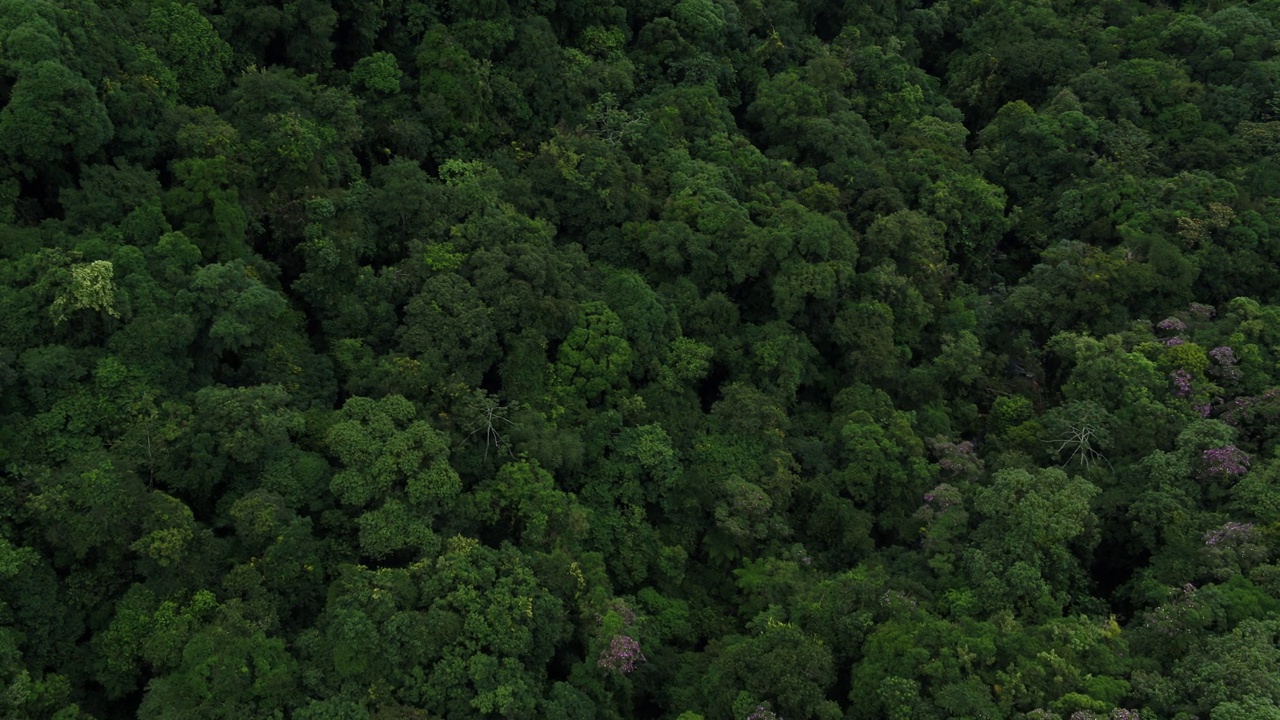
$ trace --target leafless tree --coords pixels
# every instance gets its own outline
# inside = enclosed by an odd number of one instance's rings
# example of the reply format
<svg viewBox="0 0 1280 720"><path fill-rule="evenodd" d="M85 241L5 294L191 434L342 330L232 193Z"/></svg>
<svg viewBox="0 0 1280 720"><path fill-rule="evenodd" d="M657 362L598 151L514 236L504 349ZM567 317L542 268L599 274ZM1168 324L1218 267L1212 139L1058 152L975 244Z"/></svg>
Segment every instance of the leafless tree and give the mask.
<svg viewBox="0 0 1280 720"><path fill-rule="evenodd" d="M472 429L467 438L483 433L485 440L485 460L491 447L500 454L514 455L510 444L499 430L500 424L515 425L506 415L514 407L510 405L502 405L497 398L483 391L478 391L470 405L474 417Z"/></svg>

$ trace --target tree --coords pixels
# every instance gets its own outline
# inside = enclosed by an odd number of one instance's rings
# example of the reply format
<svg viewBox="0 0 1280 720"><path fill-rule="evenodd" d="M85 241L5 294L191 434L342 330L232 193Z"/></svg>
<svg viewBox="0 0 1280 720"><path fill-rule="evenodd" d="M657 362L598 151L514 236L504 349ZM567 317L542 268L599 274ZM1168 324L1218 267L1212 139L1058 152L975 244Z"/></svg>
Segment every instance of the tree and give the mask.
<svg viewBox="0 0 1280 720"><path fill-rule="evenodd" d="M104 552L109 556L117 555L128 544L132 532L121 532L119 518L135 518L137 505L142 501L143 486L137 479L121 473L106 457L87 456L72 465L56 470L44 469L36 481L37 492L33 492L29 501L40 518L40 527L55 557L64 565L83 560L92 551Z"/></svg>
<svg viewBox="0 0 1280 720"><path fill-rule="evenodd" d="M482 66L467 50L455 41L449 28L441 23L426 30L414 58L419 76L417 105L430 129L432 150L443 156L464 155L472 143L483 144L493 136L502 132L501 125L495 127L494 121L499 119L492 111L492 90Z"/></svg>
<svg viewBox="0 0 1280 720"><path fill-rule="evenodd" d="M405 308L406 321L399 330L400 348L406 353L419 359L439 383L454 374L470 385L478 385L484 373L498 359L499 345L491 318L494 313L482 300L475 286L453 272L433 274L423 285L423 290L409 301Z"/></svg>
<svg viewBox="0 0 1280 720"><path fill-rule="evenodd" d="M300 74L293 69L276 67L242 73L229 93L227 119L239 136L237 159L244 163L237 169L248 174L237 183L252 218L267 215L275 225L274 240L302 237L305 226L305 203L316 196L318 188L327 191L319 194L329 197L328 190L355 176L357 161L352 151L364 132L355 97L346 89L322 84L315 74Z"/></svg>
<svg viewBox="0 0 1280 720"><path fill-rule="evenodd" d="M648 208L649 200L638 168L617 145L587 134L558 132L552 138L539 146L539 154L530 167L530 178L546 187L556 217L567 230L581 232L634 220L642 216Z"/></svg>
<svg viewBox="0 0 1280 720"><path fill-rule="evenodd" d="M375 93L394 95L400 92L402 74L394 55L386 52L376 52L357 61L352 72L352 80L366 89Z"/></svg>
<svg viewBox="0 0 1280 720"><path fill-rule="evenodd" d="M232 49L216 32L212 24L202 16L196 6L184 3L168 2L153 7L144 25L144 31L154 39L153 43L160 56L173 71L177 81L178 92L183 101L192 105L213 105L228 82L226 75L232 64Z"/></svg>
<svg viewBox="0 0 1280 720"><path fill-rule="evenodd" d="M179 663L171 673L150 682L139 709L139 717L147 720L186 717L226 720L247 715L260 716L281 713L296 703L296 662L286 649L282 639L271 637L242 615L236 603L219 607L213 618L190 637L181 648Z"/></svg>
<svg viewBox="0 0 1280 720"><path fill-rule="evenodd" d="M761 628L754 637L729 637L713 661L706 681L716 713L740 715L744 704L749 708L768 699L783 717L832 719L841 717L838 705L827 698L828 689L835 679L829 650L794 626L763 614L754 621ZM748 703L741 703L745 694Z"/></svg>
<svg viewBox="0 0 1280 720"><path fill-rule="evenodd" d="M114 165L95 165L83 167L78 189L67 188L58 195L69 223L78 228L95 230L105 224L117 224L124 220L137 209L158 204L163 192L157 173L123 162L118 162Z"/></svg>
<svg viewBox="0 0 1280 720"><path fill-rule="evenodd" d="M980 145L973 157L974 163L988 179L1006 191L1011 202L1025 209L1020 218L1030 239L1043 232L1035 216L1038 206L1070 188L1070 178L1086 173L1099 132L1097 121L1084 113L1078 98L1068 91L1061 93L1044 111L1038 111L1024 101L1016 100L1001 107L989 123L977 134Z"/></svg>
<svg viewBox="0 0 1280 720"><path fill-rule="evenodd" d="M1089 66L1090 50L1084 41L1089 39L1082 30L1092 30L1087 23L1076 23L1044 7L1027 13L1016 12L1010 7L1001 5L988 8L964 28L959 34L973 51L955 53L949 58L947 76L948 93L952 99L964 104L979 118L986 119L1007 102L1020 98L1030 98L1033 104L1043 99L1046 90L1071 79Z"/></svg>
<svg viewBox="0 0 1280 720"><path fill-rule="evenodd" d="M405 569L372 570L348 565L341 569L317 628L302 638L302 654L317 672L312 691L321 695L339 697L343 687L359 688L357 698L364 698L370 685L436 714L449 717L477 713L514 717L537 705L546 688L544 666L568 634L564 604L543 587L526 559L511 546L498 551L461 536L449 539L439 554Z"/></svg>
<svg viewBox="0 0 1280 720"><path fill-rule="evenodd" d="M367 398L352 398L345 403L326 434L327 448L345 466L333 475L330 488L344 506L361 513L357 519L363 552L372 557L384 557L398 550L428 551L437 543L428 518L448 510L462 489L461 479L448 462L448 439L424 421L416 419L417 409L406 398L392 395L377 401Z"/></svg>
<svg viewBox="0 0 1280 720"><path fill-rule="evenodd" d="M1006 606L1011 605L1034 618L1053 617L1066 605L1071 592L1086 582L1086 568L1097 539L1097 521L1090 506L1099 489L1082 478L1069 476L1059 468L1034 472L1010 469L994 473L992 485L975 491L972 508L981 520L975 535L984 553L1004 575L1005 589L997 603Z"/></svg>
<svg viewBox="0 0 1280 720"><path fill-rule="evenodd" d="M557 489L553 477L534 462L522 460L503 464L492 482L481 483L476 489L473 500L481 517L490 527L503 528L502 536L518 538L521 545L531 547L555 546L577 548L586 529L586 514L578 505L574 497Z"/></svg>
<svg viewBox="0 0 1280 720"><path fill-rule="evenodd" d="M567 397L590 403L598 401L601 396L624 388L633 362L633 354L630 344L621 336L623 327L620 318L603 302L594 301L583 304L579 321L561 346L557 361L552 371L561 390Z"/></svg>
<svg viewBox="0 0 1280 720"><path fill-rule="evenodd" d="M212 441L210 449L229 459L246 464L258 463L283 451L288 444L288 437L302 430L302 419L299 413L288 406L288 394L279 386L262 386L247 388L214 387L203 388L195 397L197 428L209 431L209 435L202 434L200 444Z"/></svg>
<svg viewBox="0 0 1280 720"><path fill-rule="evenodd" d="M1273 622L1249 619L1227 634L1207 639L1177 665L1174 675L1184 694L1176 707L1194 712L1211 712L1211 716L1228 715L1228 709L1237 703L1274 706L1280 699L1277 695L1280 690L1269 673L1279 659L1271 641L1277 631Z"/></svg>
<svg viewBox="0 0 1280 720"><path fill-rule="evenodd" d="M56 324L66 322L69 314L81 310L95 310L103 316L118 318L120 314L115 308L115 286L113 281L114 269L111 261L100 260L74 265L69 269L69 282L65 292L57 295L49 310Z"/></svg>
<svg viewBox="0 0 1280 720"><path fill-rule="evenodd" d="M233 186L229 164L226 158L219 156L211 159L194 158L175 162L174 169L178 182L166 192L164 207L168 216L183 232L200 246L202 254L212 259L228 261L245 255L248 220L240 202L238 190Z"/></svg>
<svg viewBox="0 0 1280 720"><path fill-rule="evenodd" d="M54 60L41 60L22 72L14 85L8 102L0 115L0 140L7 148L6 153L18 163L13 169L29 177L42 170L59 168L71 162L85 162L112 138L114 129L105 109L97 98L92 86L83 77Z"/></svg>

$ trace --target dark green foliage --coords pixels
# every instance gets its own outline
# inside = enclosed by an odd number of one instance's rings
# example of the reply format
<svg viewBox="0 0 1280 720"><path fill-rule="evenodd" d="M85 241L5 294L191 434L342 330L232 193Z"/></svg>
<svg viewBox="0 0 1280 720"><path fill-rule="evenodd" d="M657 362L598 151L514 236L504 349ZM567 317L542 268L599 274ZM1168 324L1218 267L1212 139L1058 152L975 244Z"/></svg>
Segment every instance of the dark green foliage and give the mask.
<svg viewBox="0 0 1280 720"><path fill-rule="evenodd" d="M93 86L81 75L54 60L41 60L19 72L4 110L0 114L0 139L6 146L6 151L19 172L30 175L36 171L59 169L71 162L87 162L112 136L114 129L105 109L96 97Z"/></svg>
<svg viewBox="0 0 1280 720"><path fill-rule="evenodd" d="M142 718L836 720L976 718L1223 720L1280 717L1280 372L1280 71L1280 5L1272 0L1163 3L676 0L588 1L0 0L0 717L24 720Z"/></svg>

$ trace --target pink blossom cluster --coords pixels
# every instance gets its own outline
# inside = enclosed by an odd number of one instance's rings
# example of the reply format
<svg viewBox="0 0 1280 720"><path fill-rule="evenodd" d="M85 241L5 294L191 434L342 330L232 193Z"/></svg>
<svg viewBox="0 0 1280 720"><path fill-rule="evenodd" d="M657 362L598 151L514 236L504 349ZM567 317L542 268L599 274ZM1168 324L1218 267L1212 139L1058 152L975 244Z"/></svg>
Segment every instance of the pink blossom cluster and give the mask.
<svg viewBox="0 0 1280 720"><path fill-rule="evenodd" d="M607 647L603 649L598 660L598 666L626 674L629 674L635 670L638 664L646 661L638 642L632 637L620 634L614 636Z"/></svg>
<svg viewBox="0 0 1280 720"><path fill-rule="evenodd" d="M881 604L885 607L890 608L906 606L911 609L918 608L917 600L902 592L894 590L886 590L881 597Z"/></svg>
<svg viewBox="0 0 1280 720"><path fill-rule="evenodd" d="M755 709L746 717L746 720L782 720L781 716L778 715L762 705L757 705Z"/></svg>
<svg viewBox="0 0 1280 720"><path fill-rule="evenodd" d="M1232 348L1228 346L1218 346L1209 351L1208 355L1217 362L1224 366L1228 366L1235 365L1238 360Z"/></svg>
<svg viewBox="0 0 1280 720"><path fill-rule="evenodd" d="M1176 388L1175 393L1178 397L1185 397L1191 393L1191 376L1185 369L1178 369L1169 374Z"/></svg>
<svg viewBox="0 0 1280 720"><path fill-rule="evenodd" d="M1195 604L1196 586L1188 581L1181 589L1181 593L1169 602L1159 606L1146 614L1143 625L1151 630L1170 637L1174 637L1186 631L1185 617Z"/></svg>
<svg viewBox="0 0 1280 720"><path fill-rule="evenodd" d="M1255 526L1250 523L1242 523L1231 521L1205 534L1203 538L1204 542L1207 546L1229 546L1250 540L1254 534Z"/></svg>
<svg viewBox="0 0 1280 720"><path fill-rule="evenodd" d="M1250 463L1250 457L1232 444L1220 447L1207 449L1201 454L1206 466L1204 472L1205 476L1241 476L1248 470Z"/></svg>
<svg viewBox="0 0 1280 720"><path fill-rule="evenodd" d="M946 483L942 483L923 495L923 500L927 503L931 504L939 510L945 510L961 503L961 497L959 491L954 487Z"/></svg>
<svg viewBox="0 0 1280 720"><path fill-rule="evenodd" d="M973 456L973 443L969 441L965 441L956 445L952 448L947 449L951 452L944 452L938 462L939 467L945 470L952 471L960 471L965 469L965 463L961 462L958 456Z"/></svg>
<svg viewBox="0 0 1280 720"><path fill-rule="evenodd" d="M956 474L966 473L976 475L983 471L983 462L977 454L975 443L967 440L956 443L948 441L944 436L938 436L927 441L928 446L937 459L937 464L940 469L949 473Z"/></svg>
<svg viewBox="0 0 1280 720"><path fill-rule="evenodd" d="M793 553L795 558L801 565L808 566L812 565L812 558L808 555L803 546L797 545L793 547Z"/></svg>
<svg viewBox="0 0 1280 720"><path fill-rule="evenodd" d="M1220 346L1209 350L1208 355L1218 364L1210 369L1210 373L1231 381L1239 380L1244 376L1241 368L1237 367L1238 359L1232 347L1226 346Z"/></svg>
<svg viewBox="0 0 1280 720"><path fill-rule="evenodd" d="M1208 320L1216 314L1215 308L1209 305L1198 303L1190 303L1187 310L1198 319L1203 320Z"/></svg>
<svg viewBox="0 0 1280 720"><path fill-rule="evenodd" d="M626 626L630 626L635 623L636 617L635 611L622 599L614 599L609 605L609 609L617 613L622 619ZM597 624L603 623L603 616L597 615Z"/></svg>
<svg viewBox="0 0 1280 720"><path fill-rule="evenodd" d="M1252 397L1236 397L1222 414L1221 418L1223 422L1236 427L1240 422L1243 415L1247 412L1256 399Z"/></svg>
<svg viewBox="0 0 1280 720"><path fill-rule="evenodd" d="M1273 388L1257 396L1243 396L1235 398L1232 403L1233 407L1229 406L1222 413L1221 417L1222 421L1230 425L1236 426L1243 420L1251 419L1254 413L1267 410L1274 412L1277 407L1275 401L1280 399L1280 388Z"/></svg>
<svg viewBox="0 0 1280 720"><path fill-rule="evenodd" d="M1180 332L1185 330L1187 326L1183 321L1175 317L1168 317L1156 325L1159 329L1167 331Z"/></svg>
<svg viewBox="0 0 1280 720"><path fill-rule="evenodd" d="M1110 715L1106 716L1107 720L1140 720L1139 712L1135 710L1116 708L1111 711ZM1104 720L1102 716L1086 710L1077 710L1070 715L1069 720ZM1031 720L1045 720L1060 717L1041 708L1036 708L1025 716Z"/></svg>

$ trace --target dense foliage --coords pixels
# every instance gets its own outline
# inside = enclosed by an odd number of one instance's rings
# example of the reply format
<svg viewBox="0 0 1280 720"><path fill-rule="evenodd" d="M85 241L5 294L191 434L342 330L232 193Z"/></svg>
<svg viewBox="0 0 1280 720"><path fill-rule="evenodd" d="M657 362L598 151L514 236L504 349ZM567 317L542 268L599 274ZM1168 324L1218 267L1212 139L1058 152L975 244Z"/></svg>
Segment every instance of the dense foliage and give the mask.
<svg viewBox="0 0 1280 720"><path fill-rule="evenodd" d="M0 717L69 720L592 718L807 720L1280 718L1280 1L998 0L0 0Z"/></svg>

